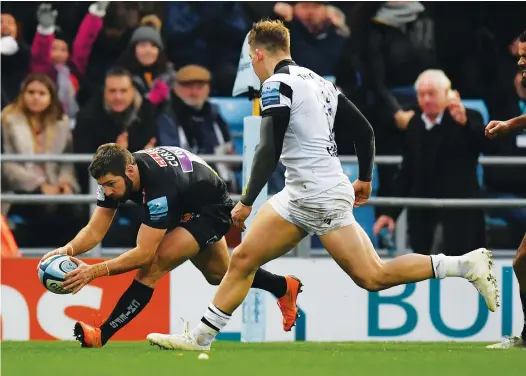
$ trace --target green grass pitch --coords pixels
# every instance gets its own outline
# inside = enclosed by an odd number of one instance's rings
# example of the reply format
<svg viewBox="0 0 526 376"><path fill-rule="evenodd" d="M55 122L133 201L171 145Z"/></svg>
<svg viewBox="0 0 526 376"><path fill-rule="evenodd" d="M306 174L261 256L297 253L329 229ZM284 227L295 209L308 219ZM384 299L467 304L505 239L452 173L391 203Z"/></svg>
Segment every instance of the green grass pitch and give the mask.
<svg viewBox="0 0 526 376"><path fill-rule="evenodd" d="M3 341L1 345L1 376L75 376L190 375L265 376L298 375L302 376L351 375L455 376L474 375L526 375L526 351L520 349L502 350L486 350L483 343L323 343L307 342L251 344L220 341L214 344L209 360L197 360L198 353L162 350L145 342L110 342L104 349L83 349L75 342L19 342Z"/></svg>

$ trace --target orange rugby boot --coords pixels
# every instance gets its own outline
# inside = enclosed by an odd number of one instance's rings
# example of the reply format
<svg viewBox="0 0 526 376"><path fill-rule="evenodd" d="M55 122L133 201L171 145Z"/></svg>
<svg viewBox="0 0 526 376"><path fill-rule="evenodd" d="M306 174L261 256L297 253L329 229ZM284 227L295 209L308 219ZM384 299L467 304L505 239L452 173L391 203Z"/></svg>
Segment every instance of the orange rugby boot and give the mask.
<svg viewBox="0 0 526 376"><path fill-rule="evenodd" d="M102 348L101 331L99 328L92 328L88 327L85 323L81 322L76 322L74 329L74 335L75 339L79 341L82 347L93 348Z"/></svg>
<svg viewBox="0 0 526 376"><path fill-rule="evenodd" d="M285 276L287 284L287 288L286 292L284 296L278 299L277 303L282 312L283 318L283 327L284 331L290 331L295 324L298 317L299 317L298 310L296 303L298 295L302 290L303 285L299 279L293 276Z"/></svg>

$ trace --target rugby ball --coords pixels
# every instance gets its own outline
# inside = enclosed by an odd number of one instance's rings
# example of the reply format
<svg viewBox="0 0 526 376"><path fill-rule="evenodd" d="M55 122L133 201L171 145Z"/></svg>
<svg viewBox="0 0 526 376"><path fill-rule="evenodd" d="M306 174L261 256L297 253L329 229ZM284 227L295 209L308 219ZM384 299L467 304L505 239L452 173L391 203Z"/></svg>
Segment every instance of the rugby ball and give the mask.
<svg viewBox="0 0 526 376"><path fill-rule="evenodd" d="M61 255L54 255L40 263L38 269L38 273L40 281L47 290L56 294L68 294L71 292L63 289L62 285L66 274L76 269L77 265L72 261L71 261L69 256Z"/></svg>

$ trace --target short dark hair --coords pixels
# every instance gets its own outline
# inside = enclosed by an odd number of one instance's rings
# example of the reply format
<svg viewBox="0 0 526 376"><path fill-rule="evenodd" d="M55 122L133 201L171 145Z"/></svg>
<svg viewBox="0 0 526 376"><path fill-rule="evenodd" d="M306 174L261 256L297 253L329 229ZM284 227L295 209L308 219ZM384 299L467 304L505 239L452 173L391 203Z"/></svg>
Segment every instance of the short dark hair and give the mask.
<svg viewBox="0 0 526 376"><path fill-rule="evenodd" d="M124 76L129 78L131 82L132 80L133 82L133 77L131 73L128 69L125 68L120 66L116 66L108 70L106 74L106 78L111 77L120 77Z"/></svg>
<svg viewBox="0 0 526 376"><path fill-rule="evenodd" d="M522 42L526 42L526 30L524 31L520 34L519 41Z"/></svg>
<svg viewBox="0 0 526 376"><path fill-rule="evenodd" d="M120 145L115 143L108 143L99 146L88 169L89 173L94 179L98 179L108 174L112 174L115 176L125 177L126 166L136 164L135 158L133 156L127 149Z"/></svg>
<svg viewBox="0 0 526 376"><path fill-rule="evenodd" d="M278 20L262 20L254 24L249 34L248 41L249 45L253 47L258 45L268 50L270 52L275 54L277 50L290 54L290 35L289 31L282 21Z"/></svg>

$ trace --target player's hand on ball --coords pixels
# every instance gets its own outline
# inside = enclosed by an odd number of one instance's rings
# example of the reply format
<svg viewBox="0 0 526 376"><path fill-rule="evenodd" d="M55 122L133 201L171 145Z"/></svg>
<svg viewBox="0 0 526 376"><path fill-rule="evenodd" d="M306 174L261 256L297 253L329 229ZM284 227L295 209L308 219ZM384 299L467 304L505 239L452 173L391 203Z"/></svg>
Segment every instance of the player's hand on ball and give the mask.
<svg viewBox="0 0 526 376"><path fill-rule="evenodd" d="M57 255L68 255L68 251L71 252L71 249L65 246L54 250L47 253L42 257L39 263L39 265L37 265L37 271L38 269L40 264L50 257Z"/></svg>
<svg viewBox="0 0 526 376"><path fill-rule="evenodd" d="M240 228L243 232L246 228L244 221L247 219L251 212L252 208L251 206L247 206L243 204L240 202L238 202L232 211L231 214L234 226Z"/></svg>
<svg viewBox="0 0 526 376"><path fill-rule="evenodd" d="M71 262L72 261L79 266L73 271L65 275L65 280L63 284L63 288L70 291L75 294L79 291L86 285L90 283L95 277L91 266L76 258L71 257Z"/></svg>
<svg viewBox="0 0 526 376"><path fill-rule="evenodd" d="M365 204L368 200L372 192L372 186L371 182L365 182L358 180L357 180L352 184L355 192L355 201L354 206L355 208Z"/></svg>
<svg viewBox="0 0 526 376"><path fill-rule="evenodd" d="M488 138L492 139L498 136L503 135L508 133L510 129L509 125L507 122L499 121L492 121L486 126L485 130L485 134Z"/></svg>

